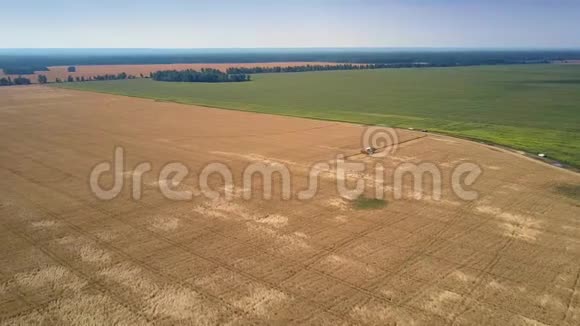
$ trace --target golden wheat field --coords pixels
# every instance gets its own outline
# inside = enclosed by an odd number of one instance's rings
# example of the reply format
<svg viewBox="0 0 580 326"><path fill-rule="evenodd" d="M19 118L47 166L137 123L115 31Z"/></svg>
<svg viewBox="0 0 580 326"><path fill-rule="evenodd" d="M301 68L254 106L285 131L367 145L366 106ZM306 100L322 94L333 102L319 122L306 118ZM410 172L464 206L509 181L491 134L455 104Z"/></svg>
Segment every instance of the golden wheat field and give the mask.
<svg viewBox="0 0 580 326"><path fill-rule="evenodd" d="M294 324L327 325L580 325L580 201L562 190L580 184L578 173L552 167L512 152L464 140L413 131L398 130L400 144L395 152L385 157L358 155L364 126L225 110L39 86L0 88L0 325L48 324L197 325ZM427 195L418 198L409 178L404 179L404 198L394 199L393 187L385 186L386 206L362 210L355 201L339 197L332 173L321 175L318 192L312 199L281 198L281 178L275 177L270 201L257 194L247 201L240 185L244 168L256 161L270 167L284 164L291 172L293 192L306 187L313 163L330 161L338 154L345 154L348 160L361 162L370 169L346 174L348 186L361 180L367 184L366 196L376 192L370 168L379 163L385 167L386 181L391 179L394 169L404 163L430 162L442 169L441 201ZM118 197L107 201L97 198L89 185L90 172L99 162L112 161L115 147L124 148L123 187ZM194 177L209 163L223 163L231 169L236 187L220 190L234 199L211 199L201 195ZM477 199L466 201L456 197L451 188L451 169L463 162L477 163L484 172L470 188L480 193ZM167 200L160 191L160 172L167 163L184 163L191 172L175 189L194 193L190 200ZM151 171L143 174L141 200L133 199L132 170L143 161L151 163ZM103 188L116 182L108 173L100 180ZM210 178L210 183L219 190L221 178ZM250 190L261 189L264 180L257 180Z"/></svg>

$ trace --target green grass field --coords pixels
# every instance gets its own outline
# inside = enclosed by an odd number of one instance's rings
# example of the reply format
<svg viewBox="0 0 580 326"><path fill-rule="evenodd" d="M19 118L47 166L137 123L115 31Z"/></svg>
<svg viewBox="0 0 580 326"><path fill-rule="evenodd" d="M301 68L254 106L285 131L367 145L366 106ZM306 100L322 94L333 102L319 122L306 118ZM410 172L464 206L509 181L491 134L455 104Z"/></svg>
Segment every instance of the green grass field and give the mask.
<svg viewBox="0 0 580 326"><path fill-rule="evenodd" d="M580 65L519 65L446 68L402 69L266 74L252 75L253 82L211 84L158 82L146 79L58 84L59 86L73 89L93 91L249 111L370 124L382 124L390 126L422 128L444 133L483 140L535 153L542 153L580 168Z"/></svg>

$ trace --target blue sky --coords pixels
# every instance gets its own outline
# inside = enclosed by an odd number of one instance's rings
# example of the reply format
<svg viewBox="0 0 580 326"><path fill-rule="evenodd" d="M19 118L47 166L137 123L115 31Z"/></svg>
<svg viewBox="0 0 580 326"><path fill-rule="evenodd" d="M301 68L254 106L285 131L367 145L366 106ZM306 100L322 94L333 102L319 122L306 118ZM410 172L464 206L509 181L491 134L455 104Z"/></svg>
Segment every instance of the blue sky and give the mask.
<svg viewBox="0 0 580 326"><path fill-rule="evenodd" d="M239 0L187 1L171 0L155 1L101 0L97 1L71 0L0 0L2 23L0 30L0 48L203 48L254 47L471 47L580 48L580 0L489 0L485 1L465 0L382 0L297 0L293 1Z"/></svg>

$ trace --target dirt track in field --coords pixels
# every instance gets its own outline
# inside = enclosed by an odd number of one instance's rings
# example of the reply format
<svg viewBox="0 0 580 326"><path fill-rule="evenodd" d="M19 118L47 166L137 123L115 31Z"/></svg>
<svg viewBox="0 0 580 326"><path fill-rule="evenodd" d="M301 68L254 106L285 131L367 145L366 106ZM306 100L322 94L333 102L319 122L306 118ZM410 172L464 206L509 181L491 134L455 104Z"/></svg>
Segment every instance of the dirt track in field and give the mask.
<svg viewBox="0 0 580 326"><path fill-rule="evenodd" d="M253 162L282 163L292 170L294 188L304 188L309 165L330 160L338 153L350 154L358 152L362 126L205 108L37 86L0 88L0 319L0 324L148 324L250 324L295 323L323 325L357 324L440 325L446 324L497 325L578 325L580 321L580 202L557 191L562 185L579 186L579 175L542 164L496 148L451 138L400 131L401 141L417 138L400 145L395 154L385 158L353 156L369 165L384 163L389 181L394 167L405 162L434 162L443 169L443 200L394 199L390 188L386 188L387 207L376 210L358 210L337 195L332 177L321 178L319 194L312 200L281 200L277 191L272 200L243 200L235 187L233 202L213 201L197 195L190 201L171 201L161 196L156 175L165 163L179 161L198 173L207 162L224 162L232 168L237 186L243 168ZM96 200L88 185L90 170L99 162L112 160L114 146L123 146L126 154L124 171L128 172L141 162L150 161L154 170L144 175L142 200L132 200L128 177L120 197L109 201ZM480 194L479 199L465 203L450 191L449 174L453 166L466 161L477 162L485 171L473 186ZM178 189L196 189L192 174ZM348 180L368 180L368 173L350 174Z"/></svg>
<svg viewBox="0 0 580 326"><path fill-rule="evenodd" d="M190 64L163 64L141 65L82 65L76 66L76 72L68 72L68 66L54 66L48 67L50 71L43 71L37 72L33 75L23 75L32 80L30 81L37 84L37 75L43 75L47 76L49 82L53 82L58 78L64 81L70 76L75 77L94 77L99 75L112 74L118 74L124 72L129 75L133 75L139 78L141 74L144 76L149 76L149 73L161 70L179 70L192 69L199 70L203 68L212 68L224 71L231 67L280 67L311 65L337 64L328 62L265 62L263 63L225 63L221 64L217 63L213 64L212 63ZM0 68L0 77L5 76ZM13 78L18 77L18 75L9 75Z"/></svg>

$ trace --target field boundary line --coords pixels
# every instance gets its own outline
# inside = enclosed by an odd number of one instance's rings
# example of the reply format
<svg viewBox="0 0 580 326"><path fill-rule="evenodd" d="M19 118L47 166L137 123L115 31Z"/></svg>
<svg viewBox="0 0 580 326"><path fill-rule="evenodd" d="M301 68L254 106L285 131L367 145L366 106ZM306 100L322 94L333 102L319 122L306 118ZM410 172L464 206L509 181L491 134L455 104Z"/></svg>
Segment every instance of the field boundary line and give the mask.
<svg viewBox="0 0 580 326"><path fill-rule="evenodd" d="M522 157L543 166L547 166L560 171L566 171L577 176L580 172L580 168L572 165L566 164L562 166L556 166L550 163L535 157L534 154L518 148L500 144L488 140L467 136L463 136L440 130L434 131L430 130L429 133L452 138L499 149L512 154L518 157ZM162 100L165 103L170 103L179 105L194 106L200 108L215 109L242 112L253 114L276 116L280 116L298 119L305 119L321 121L327 121L338 122L358 126L371 126L375 124L368 124L339 119L317 117L301 115L297 115L282 113L263 112L250 109L234 108L224 107L217 105L212 105L182 101L174 100ZM92 90L85 90L70 88L65 85L35 85L38 87L48 87L68 90L74 92L79 92L97 94L106 94L115 96L126 97L157 102L162 101L153 97L148 97L124 94L112 92ZM408 128L391 126L390 128L401 130L410 131ZM523 152L527 155L518 154L517 151Z"/></svg>

